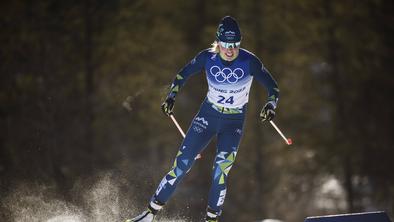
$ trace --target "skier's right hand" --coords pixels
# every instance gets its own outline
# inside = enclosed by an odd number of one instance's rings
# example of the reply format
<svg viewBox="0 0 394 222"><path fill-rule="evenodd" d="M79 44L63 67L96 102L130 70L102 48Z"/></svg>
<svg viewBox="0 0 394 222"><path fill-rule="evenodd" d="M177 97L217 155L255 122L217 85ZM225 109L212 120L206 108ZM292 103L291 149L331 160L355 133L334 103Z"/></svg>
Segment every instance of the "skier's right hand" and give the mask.
<svg viewBox="0 0 394 222"><path fill-rule="evenodd" d="M172 111L174 107L175 100L174 98L169 96L170 97L167 97L165 101L162 103L161 108L164 114L168 116L169 116L173 113Z"/></svg>

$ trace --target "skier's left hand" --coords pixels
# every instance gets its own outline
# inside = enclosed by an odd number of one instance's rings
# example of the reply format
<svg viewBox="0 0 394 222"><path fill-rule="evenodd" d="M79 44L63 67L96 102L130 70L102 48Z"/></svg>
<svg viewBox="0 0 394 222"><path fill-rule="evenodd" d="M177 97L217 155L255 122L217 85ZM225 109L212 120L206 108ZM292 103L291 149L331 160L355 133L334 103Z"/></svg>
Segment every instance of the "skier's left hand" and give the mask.
<svg viewBox="0 0 394 222"><path fill-rule="evenodd" d="M273 104L269 102L268 103L267 102L263 108L260 113L260 117L261 121L271 121L275 116L275 109Z"/></svg>

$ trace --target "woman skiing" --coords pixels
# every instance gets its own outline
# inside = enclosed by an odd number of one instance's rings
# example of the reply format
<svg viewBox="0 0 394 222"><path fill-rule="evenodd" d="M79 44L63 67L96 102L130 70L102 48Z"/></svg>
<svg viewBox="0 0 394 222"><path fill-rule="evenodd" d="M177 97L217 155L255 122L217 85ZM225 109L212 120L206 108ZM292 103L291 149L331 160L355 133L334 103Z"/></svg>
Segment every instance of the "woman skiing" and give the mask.
<svg viewBox="0 0 394 222"><path fill-rule="evenodd" d="M156 191L149 202L147 210L140 215L127 221L151 222L169 199L175 190L177 185L191 168L197 155L205 148L213 137L217 135L217 145L212 177L212 183L208 197L206 222L217 222L222 212L223 205L227 191L226 187L228 174L234 162L243 133L243 129L250 89L253 79L255 79L267 89L268 93L267 102L259 114L262 121L270 120L274 118L279 95L279 90L276 82L262 63L255 55L240 47L242 37L239 27L234 18L226 16L221 21L217 28L216 39L211 48L202 51L183 68L177 74L171 86L170 92L161 107L163 112L167 115L171 115L174 106L176 95L189 77L205 69L209 89L206 97L201 106L199 111L193 120L180 147L172 168L163 178Z"/></svg>

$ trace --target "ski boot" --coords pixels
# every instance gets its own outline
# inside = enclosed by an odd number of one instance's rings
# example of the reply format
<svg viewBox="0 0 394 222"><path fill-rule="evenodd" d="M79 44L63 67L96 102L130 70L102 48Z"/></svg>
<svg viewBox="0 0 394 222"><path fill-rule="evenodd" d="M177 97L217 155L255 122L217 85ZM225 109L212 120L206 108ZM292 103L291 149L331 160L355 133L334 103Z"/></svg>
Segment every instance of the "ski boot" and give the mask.
<svg viewBox="0 0 394 222"><path fill-rule="evenodd" d="M206 216L205 222L218 222L218 217L214 218L212 218L208 216Z"/></svg>
<svg viewBox="0 0 394 222"><path fill-rule="evenodd" d="M124 222L153 222L158 211L161 210L164 204L162 204L157 201L151 201L149 205L147 210L146 210L142 213L136 217L131 219L128 219Z"/></svg>
<svg viewBox="0 0 394 222"><path fill-rule="evenodd" d="M221 212L216 212L211 209L208 206L207 210L207 214L205 220L205 222L218 222L219 216Z"/></svg>

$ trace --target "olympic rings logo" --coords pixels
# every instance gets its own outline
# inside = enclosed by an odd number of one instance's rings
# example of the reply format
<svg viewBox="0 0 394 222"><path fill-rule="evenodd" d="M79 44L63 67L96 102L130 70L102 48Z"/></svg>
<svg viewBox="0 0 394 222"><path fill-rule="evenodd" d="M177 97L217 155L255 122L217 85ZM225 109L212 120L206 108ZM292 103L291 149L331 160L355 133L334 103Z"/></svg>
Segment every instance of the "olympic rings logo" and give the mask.
<svg viewBox="0 0 394 222"><path fill-rule="evenodd" d="M240 68L236 68L233 70L227 67L226 67L222 69L221 70L219 66L213 66L210 68L210 72L215 78L215 80L221 83L225 82L226 81L231 84L233 84L237 83L239 79L241 79L244 75L244 71Z"/></svg>

